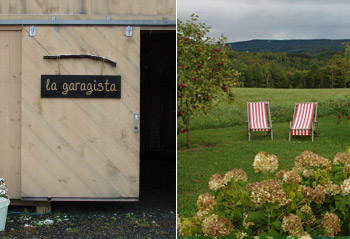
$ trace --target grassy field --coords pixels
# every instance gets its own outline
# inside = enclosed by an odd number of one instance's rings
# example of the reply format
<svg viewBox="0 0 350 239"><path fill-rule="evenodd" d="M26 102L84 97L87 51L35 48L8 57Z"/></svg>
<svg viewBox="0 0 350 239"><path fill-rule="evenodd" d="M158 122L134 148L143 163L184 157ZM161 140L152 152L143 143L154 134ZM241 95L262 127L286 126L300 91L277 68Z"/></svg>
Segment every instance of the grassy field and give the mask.
<svg viewBox="0 0 350 239"><path fill-rule="evenodd" d="M188 150L184 149L186 141L185 133L178 136L178 158L177 165L178 183L177 187L178 193L178 213L182 216L188 217L193 216L196 211L196 202L198 195L209 191L208 180L214 173L224 173L234 168L242 168L248 175L250 182L262 179L261 175L255 174L252 166L255 155L260 151L264 151L277 155L279 162L279 169L289 169L293 167L295 157L303 151L308 150L327 158L332 159L337 152L344 151L349 144L350 128L348 122L336 123L336 117L326 102L331 99L345 100L349 90L344 89L330 90L305 90L237 89L236 93L237 101L230 106L226 103L221 103L212 114L204 117L221 121L225 128L219 128L217 124L207 125L205 129L191 131L192 142L197 148ZM308 102L317 100L320 104L319 113L319 136L311 143L311 137L293 137L291 144L288 140L288 133L289 125L288 121L292 119L294 102ZM245 124L246 116L246 101L266 101L270 101L272 114L275 119L274 127L274 142L264 133L253 132L251 142L248 143ZM230 118L230 113L226 110L233 107L242 119L235 124L228 120L223 120L220 118ZM277 111L284 106L287 110L276 118ZM203 122L197 121L198 128L203 128ZM218 109L227 109L222 112L217 112Z"/></svg>
<svg viewBox="0 0 350 239"><path fill-rule="evenodd" d="M263 101L269 101L271 110L272 118L275 122L284 122L291 121L295 103L302 102L319 102L318 116L321 117L329 116L333 113L328 104L330 100L350 100L350 91L347 89L265 89L243 88L234 89L235 98L235 102L227 102L222 98L220 98L220 104L208 115L200 115L194 118L191 123L191 130L201 129L229 127L244 124L247 117L246 112L246 102Z"/></svg>
<svg viewBox="0 0 350 239"><path fill-rule="evenodd" d="M350 96L350 92L349 89L272 89L250 88L235 88L234 92L236 99L237 104L246 106L246 102L262 100L280 104L291 105L293 106L295 102L303 102L324 101L332 99L343 99L348 96Z"/></svg>

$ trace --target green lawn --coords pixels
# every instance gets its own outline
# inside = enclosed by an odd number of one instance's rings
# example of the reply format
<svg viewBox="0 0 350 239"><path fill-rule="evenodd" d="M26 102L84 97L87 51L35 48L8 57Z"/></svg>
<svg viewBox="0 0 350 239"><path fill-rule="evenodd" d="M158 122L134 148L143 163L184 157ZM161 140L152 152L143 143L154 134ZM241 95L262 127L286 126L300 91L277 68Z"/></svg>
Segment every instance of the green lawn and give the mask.
<svg viewBox="0 0 350 239"><path fill-rule="evenodd" d="M279 162L279 169L289 169L293 166L295 157L303 151L308 150L327 158L332 159L337 152L344 151L349 144L350 128L348 122L336 123L336 117L332 113L330 108L325 104L320 104L319 135L313 143L310 136L293 137L291 144L288 140L289 121L292 116L289 111L284 112L284 117L277 118L277 122L273 124L274 132L274 141L271 141L270 137L260 132L253 132L251 143L247 139L245 117L231 127L219 128L214 125L209 126L205 129L191 131L192 142L196 149L178 151L177 171L178 177L178 213L182 216L188 217L193 216L196 211L196 202L198 195L209 191L208 180L214 173L224 173L234 168L242 168L248 175L250 182L261 179L261 175L255 174L252 166L255 155L260 151L264 151L277 155ZM283 90L261 89L236 89L237 101L231 107L236 109L238 113L245 116L245 105L247 101L261 101L269 100L274 108L272 114L277 114L276 110L284 105L293 112L294 103L312 101L325 102L330 99L345 99L348 91L343 89L335 90ZM178 148L183 149L186 141L186 135L181 133L178 137ZM226 112L221 112L216 116L212 114L207 117L216 118L228 117ZM229 107L225 102L218 107Z"/></svg>

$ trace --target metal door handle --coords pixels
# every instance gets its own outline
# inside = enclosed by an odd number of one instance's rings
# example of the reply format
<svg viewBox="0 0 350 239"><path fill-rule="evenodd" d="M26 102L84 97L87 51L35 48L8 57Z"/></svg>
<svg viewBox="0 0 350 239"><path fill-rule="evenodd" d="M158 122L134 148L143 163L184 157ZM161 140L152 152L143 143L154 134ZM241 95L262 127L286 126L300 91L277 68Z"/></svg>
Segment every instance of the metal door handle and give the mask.
<svg viewBox="0 0 350 239"><path fill-rule="evenodd" d="M139 131L139 115L136 111L136 113L134 113L134 116L135 126L133 131L134 133L138 133Z"/></svg>

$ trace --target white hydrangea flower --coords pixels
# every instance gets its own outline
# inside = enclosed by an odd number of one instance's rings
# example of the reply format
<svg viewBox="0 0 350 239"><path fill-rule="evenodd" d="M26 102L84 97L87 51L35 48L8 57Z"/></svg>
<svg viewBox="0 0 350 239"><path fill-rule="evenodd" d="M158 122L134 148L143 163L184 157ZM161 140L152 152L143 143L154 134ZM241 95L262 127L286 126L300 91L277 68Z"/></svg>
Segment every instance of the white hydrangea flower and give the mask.
<svg viewBox="0 0 350 239"><path fill-rule="evenodd" d="M344 195L349 195L350 193L350 179L346 179L346 181L345 179L342 185L341 184L341 189Z"/></svg>

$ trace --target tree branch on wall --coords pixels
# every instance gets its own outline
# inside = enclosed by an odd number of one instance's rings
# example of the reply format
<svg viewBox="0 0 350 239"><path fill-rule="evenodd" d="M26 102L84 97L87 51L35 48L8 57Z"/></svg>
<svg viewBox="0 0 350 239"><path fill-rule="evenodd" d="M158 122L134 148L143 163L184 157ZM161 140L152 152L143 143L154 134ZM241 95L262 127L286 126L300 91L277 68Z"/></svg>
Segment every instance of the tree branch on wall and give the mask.
<svg viewBox="0 0 350 239"><path fill-rule="evenodd" d="M118 66L116 62L111 60L107 58L104 58L99 56L86 54L77 54L75 55L51 55L43 56L43 59L63 59L80 58L87 58L91 59L105 62L109 64L114 67Z"/></svg>

